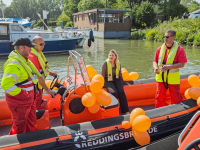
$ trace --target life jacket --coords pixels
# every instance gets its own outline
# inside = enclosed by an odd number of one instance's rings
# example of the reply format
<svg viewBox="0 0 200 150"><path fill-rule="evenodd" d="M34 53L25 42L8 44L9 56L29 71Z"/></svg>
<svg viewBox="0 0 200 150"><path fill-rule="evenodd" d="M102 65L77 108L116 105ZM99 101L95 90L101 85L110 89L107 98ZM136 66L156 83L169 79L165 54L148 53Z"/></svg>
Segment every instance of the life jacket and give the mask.
<svg viewBox="0 0 200 150"><path fill-rule="evenodd" d="M15 50L16 51L12 51L8 57L9 58L4 65L4 72L7 68L8 71L10 66L16 66L16 69L12 69L11 73L4 73L2 80L3 90L4 88L5 92L12 96L14 96L20 93L21 89L28 91L34 90L34 84L35 86L38 82L37 75L40 77L41 77L40 73L37 70L33 64L28 60L27 60L23 57ZM12 80L10 77L14 78L15 81L14 85L9 85L3 83L7 83L7 80Z"/></svg>
<svg viewBox="0 0 200 150"><path fill-rule="evenodd" d="M105 60L107 61L107 71L108 77L108 81L112 81L113 80L112 73L112 65L110 61L108 60L110 59ZM116 69L116 78L119 78L120 64L119 60L118 62L117 60Z"/></svg>
<svg viewBox="0 0 200 150"><path fill-rule="evenodd" d="M32 52L38 59L42 69L40 69L40 73L45 81L46 78L49 74L49 70L47 70L51 68L48 66L48 63L44 55L40 50L40 52L36 51L33 47L31 50L31 54ZM38 88L41 89L42 89L42 87L39 83L38 85Z"/></svg>
<svg viewBox="0 0 200 150"><path fill-rule="evenodd" d="M180 84L180 80L179 69L170 69L169 71L164 73L164 82L166 82L167 77L168 79L168 83L171 84ZM178 43L176 42L175 41L170 51L168 50L169 51L168 56L166 63L166 65L172 65L178 49ZM166 48L165 42L161 47L160 54L159 53L158 67L161 68L162 68L163 61L165 56ZM163 82L162 74L161 70L159 74L156 74L156 81L159 82Z"/></svg>

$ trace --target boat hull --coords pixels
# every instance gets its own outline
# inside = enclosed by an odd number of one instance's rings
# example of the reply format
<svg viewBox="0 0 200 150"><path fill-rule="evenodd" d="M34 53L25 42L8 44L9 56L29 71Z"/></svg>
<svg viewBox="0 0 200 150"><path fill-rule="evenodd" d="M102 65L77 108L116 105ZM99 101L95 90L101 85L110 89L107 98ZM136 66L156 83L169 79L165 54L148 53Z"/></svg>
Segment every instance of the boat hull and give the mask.
<svg viewBox="0 0 200 150"><path fill-rule="evenodd" d="M7 150L8 149L24 149L28 150L35 149L39 150L46 149L76 149L100 149L104 148L115 149L122 149L138 147L139 146L135 141L133 137L131 129L125 130L121 129L121 121L129 121L129 115L123 115L121 116L93 121L76 124L65 126L61 126L49 129L26 133L17 135L5 136L0 137L0 148ZM148 131L152 142L176 132L182 130L187 123L194 114L199 108L194 100L190 99L178 104L168 106L151 110L145 111L145 114L150 118L152 123L151 127Z"/></svg>
<svg viewBox="0 0 200 150"><path fill-rule="evenodd" d="M82 40L84 39L82 38L70 38L72 39L61 40L45 41L45 38L44 40L46 44L43 50L44 53L48 54L65 53L69 51L69 50L73 50L77 48ZM9 54L14 48L12 44L12 42L0 42L0 56L5 56L9 55Z"/></svg>

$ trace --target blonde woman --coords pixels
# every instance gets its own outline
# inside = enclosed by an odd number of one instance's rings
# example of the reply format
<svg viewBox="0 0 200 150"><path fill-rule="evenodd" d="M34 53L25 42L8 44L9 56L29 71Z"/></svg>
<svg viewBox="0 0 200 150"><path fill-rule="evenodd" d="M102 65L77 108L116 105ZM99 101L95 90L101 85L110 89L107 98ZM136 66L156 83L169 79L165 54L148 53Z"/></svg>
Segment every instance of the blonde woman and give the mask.
<svg viewBox="0 0 200 150"><path fill-rule="evenodd" d="M123 81L121 71L121 66L118 59L118 56L115 50L111 50L109 53L108 58L104 63L102 67L102 74L105 80L105 82L104 87L113 95L118 99L119 98L121 113L124 114L128 114L129 112L129 110L127 100L123 87Z"/></svg>

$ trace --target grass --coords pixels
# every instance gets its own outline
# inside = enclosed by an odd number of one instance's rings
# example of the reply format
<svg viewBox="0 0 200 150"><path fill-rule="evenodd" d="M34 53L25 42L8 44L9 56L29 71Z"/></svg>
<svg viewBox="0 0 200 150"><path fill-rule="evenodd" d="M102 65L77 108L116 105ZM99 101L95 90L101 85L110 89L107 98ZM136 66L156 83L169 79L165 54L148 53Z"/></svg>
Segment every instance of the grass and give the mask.
<svg viewBox="0 0 200 150"><path fill-rule="evenodd" d="M196 18L194 19L182 19L174 20L170 22L166 23L159 23L156 27L143 30L138 30L131 33L131 36L130 36L125 39L143 39L150 40L163 41L163 36L167 30L172 29L176 31L176 38L175 40L180 43L185 44L196 46L200 46L200 28L199 23L200 25L200 19Z"/></svg>

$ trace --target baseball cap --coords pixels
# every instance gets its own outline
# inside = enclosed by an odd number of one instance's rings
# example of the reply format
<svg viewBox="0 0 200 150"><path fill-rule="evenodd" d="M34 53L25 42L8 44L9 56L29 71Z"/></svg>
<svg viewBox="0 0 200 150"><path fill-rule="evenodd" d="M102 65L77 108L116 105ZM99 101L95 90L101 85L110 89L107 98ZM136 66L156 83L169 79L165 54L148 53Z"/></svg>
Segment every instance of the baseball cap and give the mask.
<svg viewBox="0 0 200 150"><path fill-rule="evenodd" d="M13 44L14 46L18 46L23 45L30 47L35 47L36 45L31 43L30 39L25 37L21 37L17 39Z"/></svg>

